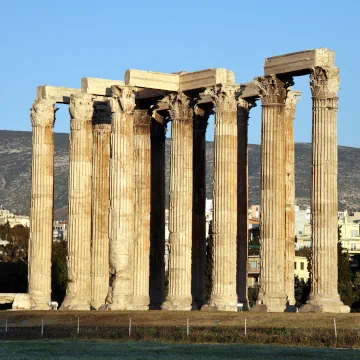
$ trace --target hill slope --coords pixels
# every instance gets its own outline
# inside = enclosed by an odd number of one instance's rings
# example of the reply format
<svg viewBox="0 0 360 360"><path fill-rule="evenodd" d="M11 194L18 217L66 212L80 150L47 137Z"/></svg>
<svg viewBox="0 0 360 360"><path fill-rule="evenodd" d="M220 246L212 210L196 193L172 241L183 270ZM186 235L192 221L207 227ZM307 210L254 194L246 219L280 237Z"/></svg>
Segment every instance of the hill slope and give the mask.
<svg viewBox="0 0 360 360"><path fill-rule="evenodd" d="M31 132L0 131L0 204L18 214L28 214L30 205L31 173ZM360 208L360 192L356 191L360 188L360 149L340 146L339 151L339 205L341 209L345 208L355 210ZM66 208L68 199L67 185L68 180L69 134L55 133L55 218L63 218L67 212ZM311 181L311 144L305 143L297 143L295 147L296 167L296 191L297 203L303 205L309 204ZM260 145L249 145L249 204L259 203L260 153ZM208 198L212 198L213 165L214 159L214 143L208 141L206 159L206 189ZM169 176L170 140L166 142L166 180L168 193Z"/></svg>

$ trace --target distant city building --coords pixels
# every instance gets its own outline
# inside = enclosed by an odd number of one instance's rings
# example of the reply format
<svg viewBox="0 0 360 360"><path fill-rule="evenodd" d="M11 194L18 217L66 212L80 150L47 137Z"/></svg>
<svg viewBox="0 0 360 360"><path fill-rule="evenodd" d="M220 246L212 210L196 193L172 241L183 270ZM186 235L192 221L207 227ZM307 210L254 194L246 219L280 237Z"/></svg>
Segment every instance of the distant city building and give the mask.
<svg viewBox="0 0 360 360"><path fill-rule="evenodd" d="M248 286L253 287L259 283L260 271L260 255L248 255ZM297 276L301 280L306 282L309 278L308 265L308 261L306 257L300 256L296 256L294 264L294 276Z"/></svg>
<svg viewBox="0 0 360 360"><path fill-rule="evenodd" d="M68 225L67 221L55 221L53 224L53 241L62 240L67 240L67 235Z"/></svg>
<svg viewBox="0 0 360 360"><path fill-rule="evenodd" d="M29 227L30 225L30 218L27 216L20 215L16 215L12 213L1 205L0 206L0 225L5 225L3 224L9 223L10 227L15 227L13 226L21 225L25 227Z"/></svg>

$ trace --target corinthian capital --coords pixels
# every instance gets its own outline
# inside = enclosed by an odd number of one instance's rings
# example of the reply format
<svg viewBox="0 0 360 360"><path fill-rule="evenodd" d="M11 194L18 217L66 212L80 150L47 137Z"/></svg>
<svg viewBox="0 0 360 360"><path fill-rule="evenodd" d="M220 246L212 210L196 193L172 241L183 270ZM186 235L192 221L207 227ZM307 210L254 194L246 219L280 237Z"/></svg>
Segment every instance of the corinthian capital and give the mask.
<svg viewBox="0 0 360 360"><path fill-rule="evenodd" d="M54 107L55 104L53 100L45 99L35 100L31 110L31 116L32 126L47 127L45 126L53 127L55 122L55 112L59 109Z"/></svg>
<svg viewBox="0 0 360 360"><path fill-rule="evenodd" d="M228 86L217 87L219 88L207 89L204 93L211 96L214 102L215 107L217 112L236 112L237 110L236 88Z"/></svg>
<svg viewBox="0 0 360 360"><path fill-rule="evenodd" d="M293 85L293 81L291 77L284 80L280 80L276 75L270 75L268 76L264 76L255 78L254 81L255 85L259 88L260 95L263 105L280 104L284 105L286 100L287 92L287 88Z"/></svg>
<svg viewBox="0 0 360 360"><path fill-rule="evenodd" d="M333 67L325 68L319 67L315 67L311 69L310 81L310 85L313 97L335 98L338 97L338 93L340 86L340 77L339 72L340 72L339 68Z"/></svg>
<svg viewBox="0 0 360 360"><path fill-rule="evenodd" d="M186 95L182 92L177 93L173 93L168 96L164 101L168 103L171 120L186 120L193 121L193 110L190 104L191 98Z"/></svg>
<svg viewBox="0 0 360 360"><path fill-rule="evenodd" d="M136 88L130 87L125 87L111 86L112 93L112 97L110 101L111 112L114 113L118 112L129 113L133 113L135 109L135 102Z"/></svg>
<svg viewBox="0 0 360 360"><path fill-rule="evenodd" d="M92 121L93 113L94 112L93 97L91 94L81 93L77 93L70 96L70 105L69 109L72 120L85 121Z"/></svg>

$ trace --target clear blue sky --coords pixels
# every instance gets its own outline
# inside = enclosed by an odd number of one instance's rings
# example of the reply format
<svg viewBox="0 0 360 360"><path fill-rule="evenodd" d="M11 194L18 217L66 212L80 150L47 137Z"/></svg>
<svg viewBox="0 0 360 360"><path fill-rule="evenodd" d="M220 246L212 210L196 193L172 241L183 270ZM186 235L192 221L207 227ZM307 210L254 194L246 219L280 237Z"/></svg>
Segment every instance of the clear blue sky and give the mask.
<svg viewBox="0 0 360 360"><path fill-rule="evenodd" d="M15 130L31 130L29 110L36 96L36 87L45 84L59 86L80 87L81 77L100 77L112 79L122 79L126 69L131 68L167 72L184 70L191 71L214 67L224 67L235 71L237 82L246 82L263 73L263 64L266 57L318 47L329 47L337 52L337 64L341 70L341 84L339 118L339 144L360 147L360 106L354 102L359 100L360 68L359 26L360 20L360 2L356 0L333 1L329 0L273 1L264 0L252 1L228 0L216 1L140 1L85 1L79 0L67 1L13 0L1 2L0 23L1 45L0 55L1 93L0 129ZM296 78L295 88L304 92L296 117L296 141L311 141L311 101L307 77ZM260 120L261 108L259 105L251 114L249 137L249 143L260 143ZM54 131L69 132L69 118L66 107L61 106ZM210 124L208 138L212 137L214 125Z"/></svg>

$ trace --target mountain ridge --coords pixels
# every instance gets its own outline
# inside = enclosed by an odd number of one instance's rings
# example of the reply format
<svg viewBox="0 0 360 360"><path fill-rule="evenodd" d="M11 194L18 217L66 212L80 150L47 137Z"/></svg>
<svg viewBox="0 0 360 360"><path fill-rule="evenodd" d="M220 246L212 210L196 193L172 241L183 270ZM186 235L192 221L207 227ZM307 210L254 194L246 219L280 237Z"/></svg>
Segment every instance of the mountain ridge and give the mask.
<svg viewBox="0 0 360 360"><path fill-rule="evenodd" d="M14 213L28 215L30 206L31 176L31 143L32 133L28 131L18 131L0 130L0 204ZM338 146L339 162L339 209L357 210L360 206L360 195L357 191L360 186L360 148ZM55 133L55 175L54 206L56 219L63 218L67 215L69 158L69 133ZM300 206L307 206L310 202L311 176L311 143L295 143L295 150L296 194L297 202ZM260 166L260 160L261 146L254 144L249 144L249 204L259 204ZM206 192L207 198L212 198L213 182L214 142L206 142ZM166 140L166 167L165 171L166 181L166 192L168 195L170 171L169 163L170 155L170 139Z"/></svg>

